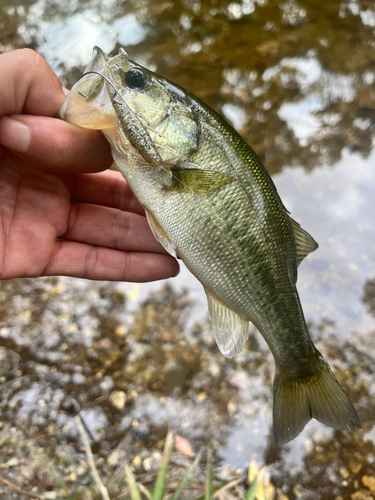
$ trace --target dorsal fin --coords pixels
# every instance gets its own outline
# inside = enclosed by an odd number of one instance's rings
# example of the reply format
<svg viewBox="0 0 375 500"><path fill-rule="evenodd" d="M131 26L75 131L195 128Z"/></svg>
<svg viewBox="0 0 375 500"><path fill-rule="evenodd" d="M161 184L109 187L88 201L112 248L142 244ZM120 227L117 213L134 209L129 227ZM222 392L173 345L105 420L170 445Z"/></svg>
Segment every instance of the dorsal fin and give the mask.
<svg viewBox="0 0 375 500"><path fill-rule="evenodd" d="M312 252L318 248L317 242L303 229L301 227L296 221L289 216L294 235L295 245L296 249L297 267L305 257L311 252Z"/></svg>

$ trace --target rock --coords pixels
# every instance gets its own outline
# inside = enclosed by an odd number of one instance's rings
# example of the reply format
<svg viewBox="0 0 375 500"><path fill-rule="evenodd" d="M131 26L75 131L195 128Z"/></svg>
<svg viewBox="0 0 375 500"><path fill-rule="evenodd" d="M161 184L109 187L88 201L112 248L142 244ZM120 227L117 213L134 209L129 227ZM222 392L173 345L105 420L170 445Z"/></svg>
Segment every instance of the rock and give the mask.
<svg viewBox="0 0 375 500"><path fill-rule="evenodd" d="M120 338L125 336L127 333L127 327L124 325L119 325L115 330L115 335Z"/></svg>
<svg viewBox="0 0 375 500"><path fill-rule="evenodd" d="M297 498L301 498L303 495L304 489L301 484L297 484L293 489L293 492L296 497Z"/></svg>
<svg viewBox="0 0 375 500"><path fill-rule="evenodd" d="M76 472L77 476L82 477L87 471L88 467L85 461L82 460L78 465L75 472Z"/></svg>
<svg viewBox="0 0 375 500"><path fill-rule="evenodd" d="M108 465L112 467L116 467L118 466L120 462L125 460L125 452L122 450L115 450L111 452L107 459L107 461Z"/></svg>
<svg viewBox="0 0 375 500"><path fill-rule="evenodd" d="M368 490L364 490L362 489L352 494L351 497L352 500L374 500L372 495L371 494Z"/></svg>
<svg viewBox="0 0 375 500"><path fill-rule="evenodd" d="M74 373L72 376L72 383L76 385L82 385L86 383L87 379L85 376L79 373Z"/></svg>
<svg viewBox="0 0 375 500"><path fill-rule="evenodd" d="M152 454L152 455L148 457L143 460L143 467L146 472L155 471L159 469L161 461L162 461L162 454L157 451Z"/></svg>
<svg viewBox="0 0 375 500"><path fill-rule="evenodd" d="M219 364L212 362L208 367L208 371L212 377L216 378L217 377L220 375L221 369Z"/></svg>
<svg viewBox="0 0 375 500"><path fill-rule="evenodd" d="M57 492L55 491L49 491L44 493L43 494L41 498L43 498L45 500L55 500L57 497Z"/></svg>
<svg viewBox="0 0 375 500"><path fill-rule="evenodd" d="M18 458L14 457L12 458L6 462L6 467L15 467L20 465L20 462Z"/></svg>
<svg viewBox="0 0 375 500"><path fill-rule="evenodd" d="M125 407L126 401L126 393L123 391L116 390L111 393L109 397L109 401L113 407L114 407L119 410L121 410Z"/></svg>
<svg viewBox="0 0 375 500"><path fill-rule="evenodd" d="M227 403L227 408L228 414L232 416L233 415L236 413L237 409L237 407L235 403L231 400Z"/></svg>
<svg viewBox="0 0 375 500"><path fill-rule="evenodd" d="M198 395L198 401L200 402L205 400L207 396L207 394L206 393L202 391L202 393L201 391Z"/></svg>
<svg viewBox="0 0 375 500"><path fill-rule="evenodd" d="M132 465L136 468L139 468L142 464L142 460L138 455L134 457L132 461Z"/></svg>
<svg viewBox="0 0 375 500"><path fill-rule="evenodd" d="M348 478L350 474L348 470L344 467L341 467L339 471L341 476L345 479L347 479Z"/></svg>
<svg viewBox="0 0 375 500"><path fill-rule="evenodd" d="M264 56L270 54L272 54L277 53L280 47L280 42L279 42L275 40L269 40L255 47L255 49L259 55Z"/></svg>
<svg viewBox="0 0 375 500"><path fill-rule="evenodd" d="M361 469L365 460L365 456L364 458L359 452L356 452L350 460L348 466L349 470L354 474L357 474Z"/></svg>
<svg viewBox="0 0 375 500"><path fill-rule="evenodd" d="M364 475L362 478L362 482L364 486L365 486L373 493L375 493L375 477Z"/></svg>
<svg viewBox="0 0 375 500"><path fill-rule="evenodd" d="M234 375L230 377L229 382L232 385L237 388L241 390L244 390L249 387L251 379L250 378L248 374L248 373L243 370L238 370Z"/></svg>

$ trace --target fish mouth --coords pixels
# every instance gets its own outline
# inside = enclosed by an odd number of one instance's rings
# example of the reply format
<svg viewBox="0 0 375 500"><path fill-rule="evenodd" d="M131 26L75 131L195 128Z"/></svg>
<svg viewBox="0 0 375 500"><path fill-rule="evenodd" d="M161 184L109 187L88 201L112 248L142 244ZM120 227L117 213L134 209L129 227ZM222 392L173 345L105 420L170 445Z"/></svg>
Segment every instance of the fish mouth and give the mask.
<svg viewBox="0 0 375 500"><path fill-rule="evenodd" d="M124 49L120 49L119 54L111 58L98 47L94 46L91 59L84 73L67 96L58 113L58 117L68 122L79 126L85 128L101 130L110 129L116 129L118 120L116 113L108 96L108 90L104 84L104 79L109 84L113 86L113 82L108 79L107 65L119 67L124 72L128 71L129 67L129 62L128 55Z"/></svg>
<svg viewBox="0 0 375 500"><path fill-rule="evenodd" d="M102 130L112 128L116 129L117 123L117 119L112 106L108 107L108 98L102 100L99 98L92 102L88 102L86 96L78 89L73 88L66 97L56 116L72 124L78 125L83 128Z"/></svg>

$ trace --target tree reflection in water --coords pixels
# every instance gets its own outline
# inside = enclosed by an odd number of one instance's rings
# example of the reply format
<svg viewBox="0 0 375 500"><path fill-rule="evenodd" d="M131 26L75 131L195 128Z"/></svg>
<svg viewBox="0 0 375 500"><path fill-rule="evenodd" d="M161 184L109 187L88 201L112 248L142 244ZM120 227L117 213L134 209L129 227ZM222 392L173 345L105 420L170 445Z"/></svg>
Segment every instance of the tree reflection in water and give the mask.
<svg viewBox="0 0 375 500"><path fill-rule="evenodd" d="M331 164L338 161L345 147L367 158L371 149L374 132L375 71L373 57L375 47L373 2L366 1L331 0L327 2L312 0L244 0L229 3L223 0L168 1L130 0L123 2L88 0L79 3L37 0L16 8L13 2L0 4L0 18L3 28L0 44L3 51L27 45L41 50L69 86L76 81L82 69L73 69L55 58L80 50L81 38L67 40L67 35L80 37L68 24L73 15L78 27L83 23L86 37L94 36L93 42L108 44L109 32L118 30L117 39L128 43L131 57L144 63L196 94L231 120L262 159L271 173L279 171L284 165L303 165L307 170L323 163ZM131 14L135 16L123 24L118 22ZM101 23L101 29L88 29ZM113 40L110 50L118 48ZM130 33L126 39L123 31Z"/></svg>

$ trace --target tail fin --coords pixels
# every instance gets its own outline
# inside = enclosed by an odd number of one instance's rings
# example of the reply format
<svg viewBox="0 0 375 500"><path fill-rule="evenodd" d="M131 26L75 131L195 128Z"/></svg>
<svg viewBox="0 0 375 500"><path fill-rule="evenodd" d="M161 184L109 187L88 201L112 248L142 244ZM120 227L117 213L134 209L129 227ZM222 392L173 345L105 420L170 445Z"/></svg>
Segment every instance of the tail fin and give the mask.
<svg viewBox="0 0 375 500"><path fill-rule="evenodd" d="M316 372L310 377L306 379L290 379L277 372L274 379L274 406L273 413L275 443L280 445L288 442L293 439L300 433L312 417L329 426L341 430L360 428L361 424L355 408L345 394L324 358L320 357Z"/></svg>

